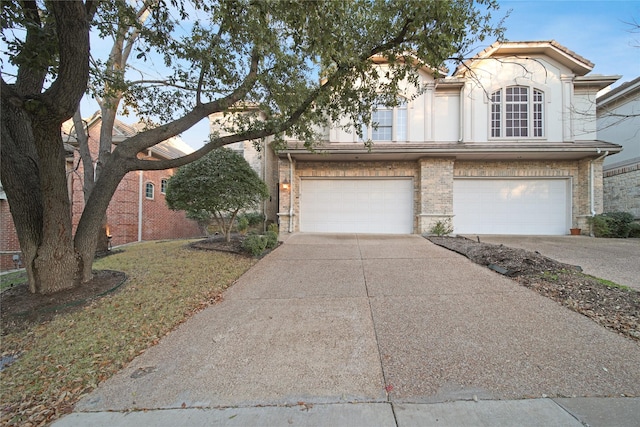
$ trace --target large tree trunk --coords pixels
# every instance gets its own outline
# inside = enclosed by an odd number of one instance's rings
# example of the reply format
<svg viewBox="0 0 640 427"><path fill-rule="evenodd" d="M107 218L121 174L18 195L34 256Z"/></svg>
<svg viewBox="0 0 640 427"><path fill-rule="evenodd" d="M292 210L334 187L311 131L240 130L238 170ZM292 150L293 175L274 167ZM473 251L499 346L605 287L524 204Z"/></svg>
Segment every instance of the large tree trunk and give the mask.
<svg viewBox="0 0 640 427"><path fill-rule="evenodd" d="M61 123L53 121L33 123L34 137L39 158L49 160L40 163L40 184L42 191L43 208L42 241L37 251L33 266L35 281L40 285L39 293L51 293L70 288L78 284L79 259L74 250L72 231L71 208L66 182L66 157L60 131Z"/></svg>
<svg viewBox="0 0 640 427"><path fill-rule="evenodd" d="M10 207L23 254L31 292L45 294L52 293L75 286L77 282L78 260L73 249L70 204L67 192L64 149L60 132L60 124L53 122L46 123L42 122L34 123L27 113L4 102L2 108L2 181L10 201ZM40 158L47 158L48 162L40 162Z"/></svg>
<svg viewBox="0 0 640 427"><path fill-rule="evenodd" d="M28 276L30 291L34 293L38 291L34 268L34 261L37 251L42 239L42 200L39 183L39 161L35 148L32 143L33 135L28 114L6 102L2 102L2 109L1 160L0 177L5 191L10 201L9 205L22 251L23 260Z"/></svg>
<svg viewBox="0 0 640 427"><path fill-rule="evenodd" d="M113 153L105 163L105 167L100 177L96 182L80 219L74 240L75 247L80 259L80 280L84 282L90 280L92 275L91 267L99 240L105 235L103 225L107 207L121 180L128 171L126 167L126 160Z"/></svg>
<svg viewBox="0 0 640 427"><path fill-rule="evenodd" d="M77 257L72 238L71 207L67 188L65 152L60 130L62 122L71 117L86 89L89 69L89 22L95 9L78 1L46 2L51 13L50 18L43 23L35 2L24 2L26 24L25 50L18 55L21 59L26 54L25 61L20 60L15 84L9 85L2 79L2 170L1 175L23 254L31 291L44 294L52 293L75 286L79 281L78 272L82 270L81 258ZM44 90L44 84L49 69L48 59L52 62L55 52L43 50L41 39L56 36L59 48L55 80ZM37 62L27 60L35 53L43 61Z"/></svg>

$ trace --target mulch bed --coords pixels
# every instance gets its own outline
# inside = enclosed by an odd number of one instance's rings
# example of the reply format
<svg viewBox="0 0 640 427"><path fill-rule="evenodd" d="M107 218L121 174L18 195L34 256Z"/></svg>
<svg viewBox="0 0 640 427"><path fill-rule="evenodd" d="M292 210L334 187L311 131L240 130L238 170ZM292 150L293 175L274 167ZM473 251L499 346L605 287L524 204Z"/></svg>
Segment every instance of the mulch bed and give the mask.
<svg viewBox="0 0 640 427"><path fill-rule="evenodd" d="M535 252L498 245L479 242L462 237L444 237L430 236L426 238L438 245L461 254L478 264L482 265L511 278L520 284L534 290L540 294L592 319L602 325L635 340L640 340L640 294L637 290L614 286L612 284L582 273L580 267L559 262Z"/></svg>
<svg viewBox="0 0 640 427"><path fill-rule="evenodd" d="M2 335L22 330L31 324L44 322L50 320L57 314L78 309L95 299L116 291L126 280L126 275L122 272L107 270L93 272L94 276L91 281L78 287L62 291L49 295L32 294L29 290L27 282L14 286L3 291L0 295L1 304L2 308L0 322L2 330Z"/></svg>
<svg viewBox="0 0 640 427"><path fill-rule="evenodd" d="M215 235L211 236L206 239L192 243L189 247L196 249L209 250L213 250L238 254L241 255L248 255L246 251L243 249L242 244L246 237L246 235L242 235L238 233L232 233L230 241L228 243L223 235Z"/></svg>

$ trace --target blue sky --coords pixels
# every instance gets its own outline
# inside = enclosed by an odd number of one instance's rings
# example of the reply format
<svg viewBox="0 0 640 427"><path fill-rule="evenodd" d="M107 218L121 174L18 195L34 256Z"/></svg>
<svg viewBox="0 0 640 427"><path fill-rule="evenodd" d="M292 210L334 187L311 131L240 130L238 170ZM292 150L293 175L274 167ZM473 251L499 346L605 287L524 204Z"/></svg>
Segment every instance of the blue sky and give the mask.
<svg viewBox="0 0 640 427"><path fill-rule="evenodd" d="M640 28L633 34L631 25L626 24L634 21L640 24L640 0L632 1L618 1L614 0L604 1L525 1L514 0L510 1L499 1L503 13L511 9L511 14L505 23L506 29L505 37L511 41L523 41L554 40L596 64L591 74L619 75L623 76L617 84L634 79L640 75Z"/></svg>

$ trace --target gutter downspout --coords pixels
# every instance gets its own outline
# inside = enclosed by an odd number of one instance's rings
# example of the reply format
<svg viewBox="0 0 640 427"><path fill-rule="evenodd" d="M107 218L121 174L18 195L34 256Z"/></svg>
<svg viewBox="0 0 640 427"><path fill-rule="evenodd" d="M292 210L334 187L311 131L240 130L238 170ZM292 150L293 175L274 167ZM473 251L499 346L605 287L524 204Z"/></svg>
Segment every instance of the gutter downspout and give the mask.
<svg viewBox="0 0 640 427"><path fill-rule="evenodd" d="M292 234L293 224L293 192L294 188L293 183L293 162L290 153L286 153L289 161L290 170L289 172L290 178L289 176L290 185L289 196L290 194L289 200L290 204L289 213L289 223L288 232Z"/></svg>
<svg viewBox="0 0 640 427"><path fill-rule="evenodd" d="M142 241L142 221L143 199L143 172L141 169L139 172L139 189L138 212L138 232L137 241L140 242Z"/></svg>
<svg viewBox="0 0 640 427"><path fill-rule="evenodd" d="M594 177L595 172L594 169L594 162L598 161L606 157L609 153L608 149L604 154L590 161L590 213L592 218L596 215L595 208L595 198ZM592 228L590 231L590 237L595 237ZM600 154L602 149L596 148L597 153Z"/></svg>
<svg viewBox="0 0 640 427"><path fill-rule="evenodd" d="M268 150L266 141L264 141L263 153L262 178L263 182L267 183L267 150ZM267 201L266 198L263 202L262 211L264 217L263 226L263 233L266 233L267 229ZM268 198L271 199L271 196Z"/></svg>

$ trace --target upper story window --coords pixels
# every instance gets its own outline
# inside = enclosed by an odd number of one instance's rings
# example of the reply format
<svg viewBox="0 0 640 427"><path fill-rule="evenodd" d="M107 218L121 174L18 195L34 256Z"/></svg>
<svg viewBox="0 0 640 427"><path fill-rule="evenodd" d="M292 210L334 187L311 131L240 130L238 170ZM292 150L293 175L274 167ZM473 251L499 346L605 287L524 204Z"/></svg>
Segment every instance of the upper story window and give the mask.
<svg viewBox="0 0 640 427"><path fill-rule="evenodd" d="M145 194L146 198L151 199L155 198L154 197L154 184L150 182L147 182L146 185L145 190Z"/></svg>
<svg viewBox="0 0 640 427"><path fill-rule="evenodd" d="M502 89L496 91L491 94L491 115L490 119L491 133L491 137L498 138L502 137L515 138L544 137L543 113L544 95L542 91L524 86L513 86Z"/></svg>
<svg viewBox="0 0 640 427"><path fill-rule="evenodd" d="M407 104L405 100L399 105L395 107L383 106L377 106L372 113L371 119L372 123L376 123L377 127L363 125L363 138L375 141L407 141L407 127L408 123L407 110Z"/></svg>
<svg viewBox="0 0 640 427"><path fill-rule="evenodd" d="M161 179L161 192L162 194L166 194L168 180L166 179Z"/></svg>

